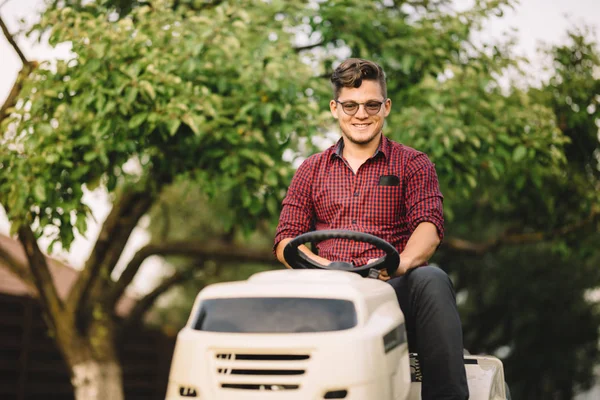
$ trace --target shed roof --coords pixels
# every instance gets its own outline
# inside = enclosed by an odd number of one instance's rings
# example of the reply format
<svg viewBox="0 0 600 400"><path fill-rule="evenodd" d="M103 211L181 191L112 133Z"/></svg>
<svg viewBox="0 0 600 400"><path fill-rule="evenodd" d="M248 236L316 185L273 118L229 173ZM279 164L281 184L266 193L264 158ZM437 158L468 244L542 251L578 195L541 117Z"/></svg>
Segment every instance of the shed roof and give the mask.
<svg viewBox="0 0 600 400"><path fill-rule="evenodd" d="M0 293L8 294L18 296L37 297L37 290L27 284L17 276L9 269L4 260L0 257ZM75 269L58 260L47 256L48 263L50 272L53 278L55 286L60 297L65 299L76 279L79 272ZM27 260L26 255L19 241L4 235L0 234L0 245L19 262L26 266ZM135 299L127 295L122 297L117 306L117 315L124 316L131 310L135 303Z"/></svg>

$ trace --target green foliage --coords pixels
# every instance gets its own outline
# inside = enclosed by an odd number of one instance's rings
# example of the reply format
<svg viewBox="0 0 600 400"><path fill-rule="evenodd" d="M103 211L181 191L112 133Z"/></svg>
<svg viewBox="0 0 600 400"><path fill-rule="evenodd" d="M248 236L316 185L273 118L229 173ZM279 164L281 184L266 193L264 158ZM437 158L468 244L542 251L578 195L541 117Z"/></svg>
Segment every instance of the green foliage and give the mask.
<svg viewBox="0 0 600 400"><path fill-rule="evenodd" d="M594 367L600 355L597 344L600 321L600 308L591 306L582 294L600 281L597 265L598 259L594 260L571 251L561 254L559 241L533 247L517 247L486 257L482 260L474 259L453 260L461 266L450 262L446 265L458 271L458 282L469 282L463 293L467 298L461 309L465 331L465 344L472 353L503 354L506 378L514 398L525 399L561 398L568 399L573 398L576 382L583 387L589 387ZM592 240L597 243L598 234Z"/></svg>
<svg viewBox="0 0 600 400"><path fill-rule="evenodd" d="M564 180L565 157L563 149L569 139L558 129L552 108L533 100L529 93L515 88L508 93L502 89L499 78L509 67L516 68L518 59L512 56L512 43L486 43L481 48L471 43L471 38L490 15L500 14L505 8L513 5L513 1L476 1L472 8L459 12L452 11L447 1L427 2L396 1L390 2L348 0L325 2L297 19L308 25L306 35L310 41L322 44L328 53L315 52L320 75L328 75L341 52L356 57L364 57L380 62L387 74L388 96L394 101L385 133L390 137L427 153L436 164L445 199L445 210L448 219L452 219L458 207L475 197L495 212L515 213L514 204L530 204L539 200L538 194L525 192L527 187L534 186L538 193L557 180ZM324 109L331 96L329 87L315 85L315 95ZM544 206L547 215L553 214L552 203Z"/></svg>
<svg viewBox="0 0 600 400"><path fill-rule="evenodd" d="M600 165L597 157L600 146L599 139L597 134L598 128L596 121L600 118L600 81L597 76L596 68L600 65L600 56L598 52L598 44L587 39L592 36L590 31L586 28L569 32L567 44L547 49L546 53L553 58L554 73L543 89L537 92L541 101L553 108L557 116L559 126L571 139L571 143L566 149L566 154L569 162L581 170L589 166L588 172L594 175L596 179L600 179Z"/></svg>
<svg viewBox="0 0 600 400"><path fill-rule="evenodd" d="M484 73L478 72L474 67L456 71L453 77L442 82L431 77L410 89L413 103L404 107L392 117L390 125L394 127L392 135L401 141L427 153L435 163L443 190L446 194L445 209L450 218L454 215L453 211L467 200L476 198L479 203L485 203L496 212L507 212L518 204L531 204L531 199L523 188L530 182L538 190L564 177L563 169L565 162L563 147L568 140L556 127L554 115L550 109L531 102L527 94L516 90L508 95L504 95L496 82Z"/></svg>
<svg viewBox="0 0 600 400"><path fill-rule="evenodd" d="M552 133L549 125L546 132L566 144L539 151L537 146L553 146L547 141L552 139L539 133L524 148L535 148L535 158L557 156L560 163L530 159L520 166L532 150L513 152L513 159L494 185L490 181L475 190L475 196L467 199L458 207L454 221L446 227L456 235L476 241L488 240L516 233L546 235L553 239L531 246L501 247L481 257L466 256L446 251L440 254L443 266L455 275L458 290L467 298L461 308L465 334L465 345L473 352L509 352L504 360L507 379L515 398L539 399L552 398L571 399L578 389L589 388L593 383L593 371L599 355L598 347L600 319L600 308L587 296L600 288L598 244L600 240L598 219L590 219L600 208L597 154L599 147L596 106L599 80L592 72L600 66L598 46L579 31L572 31L565 44L545 50L553 61L550 78L539 87L527 90L528 101L540 109L553 111L544 121L553 120L561 134ZM513 120L518 127L521 118L529 119L534 116L516 110L501 118ZM489 199L489 195L495 195L496 206ZM527 140L534 130L530 129L523 140ZM512 132L511 141L519 138Z"/></svg>
<svg viewBox="0 0 600 400"><path fill-rule="evenodd" d="M285 5L277 3L239 1L218 5L200 14L182 7L174 11L168 2L157 1L148 6L135 8L129 15L113 23L108 10L91 3L78 12L68 8L49 11L43 16L40 29L50 28L50 44L71 43L74 58L39 69L24 87L19 104L6 126L10 133L3 136L2 146L10 151L2 154L0 162L5 172L0 179L1 193L14 227L25 221L37 220L40 234L45 226L58 226L60 240L67 248L73 237L73 228L86 228L75 218L88 212L82 201L82 183L90 190L103 183L111 193L120 185L148 181L159 187L182 173L200 181L207 192L212 194L217 188L236 191L231 200L240 212L240 221L267 214L264 204L268 203L274 187L282 187L288 176L281 160L284 147L291 138L308 134L316 117L316 108L303 93L303 86L310 75L310 69L300 62L292 48L290 35L275 17ZM253 4L252 15L245 10Z"/></svg>

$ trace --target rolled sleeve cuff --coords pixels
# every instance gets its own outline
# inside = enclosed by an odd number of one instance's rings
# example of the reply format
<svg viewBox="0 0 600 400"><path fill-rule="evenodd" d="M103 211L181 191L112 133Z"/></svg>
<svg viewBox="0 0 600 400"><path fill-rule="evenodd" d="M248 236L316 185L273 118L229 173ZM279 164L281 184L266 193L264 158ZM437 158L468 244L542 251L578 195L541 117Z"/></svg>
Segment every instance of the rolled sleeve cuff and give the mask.
<svg viewBox="0 0 600 400"><path fill-rule="evenodd" d="M442 242L444 237L444 222L443 217L434 215L423 215L414 219L411 223L411 231L414 232L418 225L423 222L430 222L436 226L440 242Z"/></svg>

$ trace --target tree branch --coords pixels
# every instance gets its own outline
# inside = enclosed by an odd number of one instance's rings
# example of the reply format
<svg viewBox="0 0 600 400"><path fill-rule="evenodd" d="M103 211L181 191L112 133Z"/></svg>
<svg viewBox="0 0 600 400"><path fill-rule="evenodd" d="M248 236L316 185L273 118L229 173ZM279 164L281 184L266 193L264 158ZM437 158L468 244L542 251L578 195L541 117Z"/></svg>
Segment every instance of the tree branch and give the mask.
<svg viewBox="0 0 600 400"><path fill-rule="evenodd" d="M153 193L136 191L128 191L123 194L113 207L102 228L95 245L90 255L69 294L67 301L68 308L72 312L79 311L87 301L92 287L97 281L99 276L104 276L108 281L111 272L118 261L127 242L133 230L137 225L141 217L149 210L155 199Z"/></svg>
<svg viewBox="0 0 600 400"><path fill-rule="evenodd" d="M27 65L30 63L29 62L20 48L15 41L13 37L10 33L2 18L0 16L0 27L2 30L4 35L10 44L18 55L23 65Z"/></svg>
<svg viewBox="0 0 600 400"><path fill-rule="evenodd" d="M497 237L484 242L475 242L457 238L451 237L444 239L442 246L452 251L461 252L479 256L496 249L503 245L518 245L538 243L563 236L577 231L587 226L596 222L600 222L600 209L593 209L591 213L584 219L573 224L568 225L549 231L522 233L514 233L504 232Z"/></svg>
<svg viewBox="0 0 600 400"><path fill-rule="evenodd" d="M136 253L108 294L108 304L112 307L116 304L134 278L144 260L153 255L159 255L163 256L176 255L201 258L205 260L231 261L246 262L253 262L271 265L281 265L276 259L270 251L265 251L248 248L235 248L230 244L219 242L178 241L169 243L151 244L145 246Z"/></svg>
<svg viewBox="0 0 600 400"><path fill-rule="evenodd" d="M12 273L16 275L22 281L28 286L33 289L37 289L33 281L33 278L28 270L27 266L21 263L8 251L4 247L0 245L0 258Z"/></svg>
<svg viewBox="0 0 600 400"><path fill-rule="evenodd" d="M220 5L225 0L217 0L210 2L206 2L201 5L201 6L197 8L198 10L199 11L211 9L216 7Z"/></svg>
<svg viewBox="0 0 600 400"><path fill-rule="evenodd" d="M29 269L39 295L40 303L50 322L53 326L51 328L56 331L56 324L59 317L63 310L63 304L57 293L48 265L46 258L39 248L35 237L29 226L24 225L19 228L18 233L19 240L22 244L29 262Z"/></svg>
<svg viewBox="0 0 600 400"><path fill-rule="evenodd" d="M0 5L0 9L1 9L12 0L4 0Z"/></svg>
<svg viewBox="0 0 600 400"><path fill-rule="evenodd" d="M17 101L18 96L22 88L23 82L28 75L38 66L38 63L34 61L28 61L8 30L8 29L0 16L0 26L5 37L18 54L23 64L22 68L18 75L16 80L4 103L0 108L0 123L6 118L8 109L15 106ZM5 1L2 5L6 4Z"/></svg>
<svg viewBox="0 0 600 400"><path fill-rule="evenodd" d="M8 115L8 109L15 106L17 102L18 96L22 88L25 78L38 66L37 62L31 62L24 66L18 74L14 84L9 93L9 94L4 103L0 108L0 122L4 120Z"/></svg>
<svg viewBox="0 0 600 400"><path fill-rule="evenodd" d="M321 46L325 44L324 40L310 45L295 47L293 48L295 52L299 52L316 48Z"/></svg>
<svg viewBox="0 0 600 400"><path fill-rule="evenodd" d="M200 263L199 267L195 268L191 267L182 272L176 272L166 278L153 290L138 301L129 314L124 322L124 329L126 332L129 328L138 324L146 313L153 305L158 298L164 293L173 287L185 281L193 276L199 269L203 268L204 263Z"/></svg>

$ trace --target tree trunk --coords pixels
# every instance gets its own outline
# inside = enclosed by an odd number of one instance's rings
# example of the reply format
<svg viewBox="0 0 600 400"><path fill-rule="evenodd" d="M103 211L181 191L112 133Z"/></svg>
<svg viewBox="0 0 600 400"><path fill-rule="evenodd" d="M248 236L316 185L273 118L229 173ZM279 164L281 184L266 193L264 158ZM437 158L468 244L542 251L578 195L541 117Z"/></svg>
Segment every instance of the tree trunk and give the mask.
<svg viewBox="0 0 600 400"><path fill-rule="evenodd" d="M58 326L55 339L71 372L71 380L76 400L124 400L122 368L118 354L115 338L116 327L107 314L96 310L96 318L83 333L76 328L74 318L64 319Z"/></svg>
<svg viewBox="0 0 600 400"><path fill-rule="evenodd" d="M90 360L77 364L72 367L72 383L76 400L124 400L122 380L122 369L118 362L101 362L94 360Z"/></svg>

